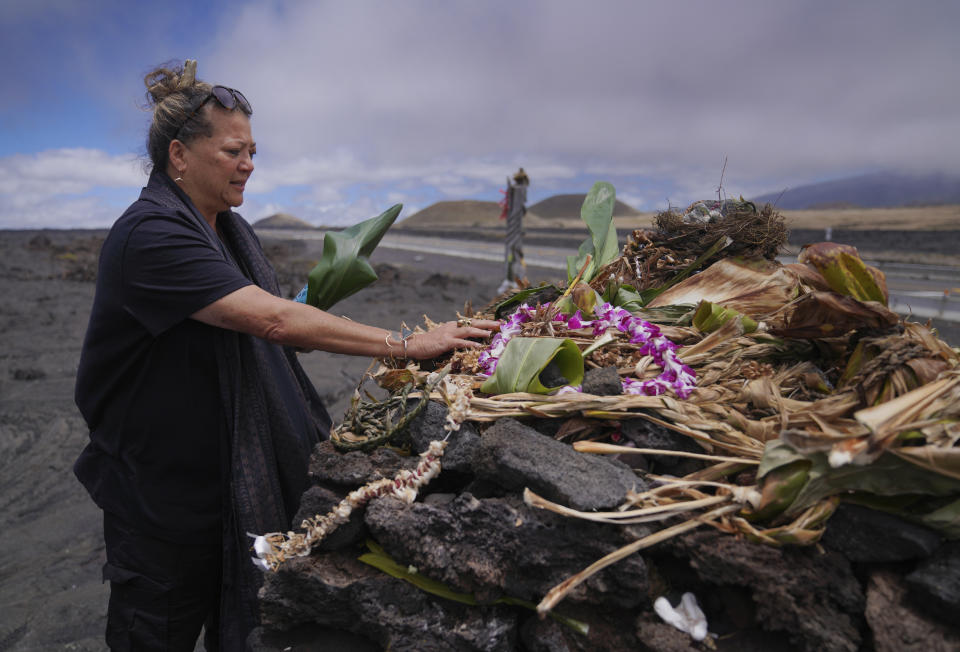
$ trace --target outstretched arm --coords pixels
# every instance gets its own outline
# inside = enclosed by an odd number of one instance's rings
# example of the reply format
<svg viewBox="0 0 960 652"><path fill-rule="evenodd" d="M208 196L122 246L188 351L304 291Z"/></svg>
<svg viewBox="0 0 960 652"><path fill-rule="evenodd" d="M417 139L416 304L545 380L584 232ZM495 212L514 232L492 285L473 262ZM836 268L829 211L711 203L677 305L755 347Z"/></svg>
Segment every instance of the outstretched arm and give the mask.
<svg viewBox="0 0 960 652"><path fill-rule="evenodd" d="M280 344L310 350L321 350L345 354L378 357L403 357L404 345L392 331L351 321L307 305L277 297L254 285L250 285L230 293L196 312L191 317L206 324L250 334ZM414 359L426 359L435 357L455 348L475 348L482 345L466 338L486 338L499 328L499 322L488 320L473 320L470 326L458 326L456 322L448 322L429 332L411 336L407 342L407 356Z"/></svg>

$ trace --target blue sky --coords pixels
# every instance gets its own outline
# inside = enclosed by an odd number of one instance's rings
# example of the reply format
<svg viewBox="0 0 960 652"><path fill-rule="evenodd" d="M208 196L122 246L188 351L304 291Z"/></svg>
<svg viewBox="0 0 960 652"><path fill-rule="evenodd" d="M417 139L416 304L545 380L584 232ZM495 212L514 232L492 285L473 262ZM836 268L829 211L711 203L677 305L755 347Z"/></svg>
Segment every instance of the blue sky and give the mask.
<svg viewBox="0 0 960 652"><path fill-rule="evenodd" d="M498 199L506 176L522 165L531 176L530 203L558 193L586 192L595 180L612 181L620 198L639 209L653 210L715 195L725 160L724 190L731 195L750 195L877 170L960 173L960 87L958 80L960 2L923 0L774 3L764 0L591 1L545 0L537 1L165 2L38 0L0 2L0 51L9 65L0 79L0 228L108 227L144 185L144 74L163 61L196 58L201 79L241 89L254 105L253 131L258 144L257 166L240 211L250 222L282 210L317 224L351 224L402 201L404 217L440 199Z"/></svg>

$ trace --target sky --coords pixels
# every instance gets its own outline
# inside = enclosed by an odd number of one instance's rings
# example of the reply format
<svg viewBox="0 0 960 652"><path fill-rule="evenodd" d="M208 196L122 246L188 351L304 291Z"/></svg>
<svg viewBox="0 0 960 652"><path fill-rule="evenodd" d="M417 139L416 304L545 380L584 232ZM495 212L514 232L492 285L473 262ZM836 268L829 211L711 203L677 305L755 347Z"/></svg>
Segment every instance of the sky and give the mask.
<svg viewBox="0 0 960 652"><path fill-rule="evenodd" d="M378 214L394 203L404 204L401 220L442 199L500 200L506 177L522 165L531 178L528 205L559 193L586 193L595 181L610 181L621 200L640 210L657 210L719 195L749 196L876 171L960 173L960 1L874 0L771 2L767 0L578 1L562 0L253 1L3 0L0 4L0 54L8 63L0 80L0 228L107 228L137 196L147 177L144 75L163 62L197 58L200 79L240 89L253 105L252 128L259 154L239 212L252 222L281 211L318 225L347 225Z"/></svg>

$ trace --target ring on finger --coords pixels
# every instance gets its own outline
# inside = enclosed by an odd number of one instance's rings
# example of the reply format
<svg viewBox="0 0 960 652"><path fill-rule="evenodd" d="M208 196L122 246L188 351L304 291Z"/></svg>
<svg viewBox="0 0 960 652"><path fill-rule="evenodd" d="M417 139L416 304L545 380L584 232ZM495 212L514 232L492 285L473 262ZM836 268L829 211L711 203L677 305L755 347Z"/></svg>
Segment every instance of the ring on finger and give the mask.
<svg viewBox="0 0 960 652"><path fill-rule="evenodd" d="M461 318L457 320L457 326L460 327L468 327L472 325L472 319L468 318Z"/></svg>

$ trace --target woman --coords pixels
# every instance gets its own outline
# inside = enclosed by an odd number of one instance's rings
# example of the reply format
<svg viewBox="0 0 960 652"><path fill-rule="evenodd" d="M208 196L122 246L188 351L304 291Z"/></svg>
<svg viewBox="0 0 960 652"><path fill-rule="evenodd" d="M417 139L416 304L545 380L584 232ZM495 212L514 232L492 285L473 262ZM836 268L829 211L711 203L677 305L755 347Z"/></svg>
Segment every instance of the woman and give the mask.
<svg viewBox="0 0 960 652"><path fill-rule="evenodd" d="M307 459L314 445L329 434L330 418L298 362L292 348L369 356L404 356L426 360L458 347L480 346L467 338L487 338L498 323L480 320L461 327L451 321L434 330L403 339L394 332L353 322L278 296L277 280L250 226L230 208L242 205L245 185L253 171L256 146L251 133L249 101L238 91L197 81L194 61L179 69L159 68L144 78L154 115L147 140L152 169L147 187L111 229L101 252L96 294L78 371L76 401L91 430L91 440L75 464L75 472L103 512L107 559L103 577L112 581L106 640L112 649L192 649L204 624L206 649L238 649L258 619L256 593L261 576L249 561L248 534L288 530L306 484Z"/></svg>

